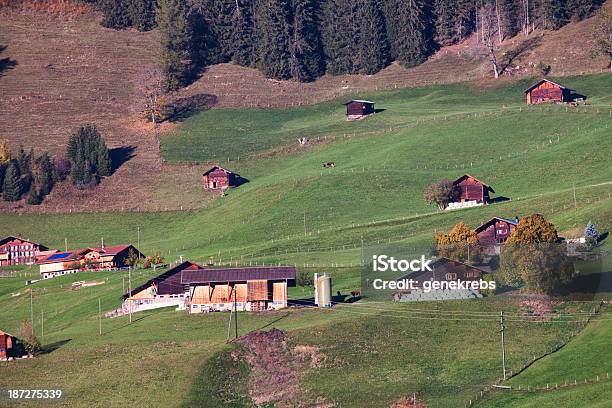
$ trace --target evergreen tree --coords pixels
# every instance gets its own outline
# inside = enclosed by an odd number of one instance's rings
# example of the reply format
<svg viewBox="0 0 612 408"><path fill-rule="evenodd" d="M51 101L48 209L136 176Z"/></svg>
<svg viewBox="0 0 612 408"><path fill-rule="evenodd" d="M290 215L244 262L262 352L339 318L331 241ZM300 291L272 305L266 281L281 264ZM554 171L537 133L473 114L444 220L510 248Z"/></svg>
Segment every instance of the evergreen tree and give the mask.
<svg viewBox="0 0 612 408"><path fill-rule="evenodd" d="M386 27L383 12L378 1L374 0L359 0L357 3L358 7L356 15L357 19L356 23L359 29L358 45L357 52L357 60L355 64L358 68L359 72L365 74L374 74L389 64L390 60L389 45L386 32ZM398 36L396 46L398 50L398 57L402 52L401 47L403 44L399 38L405 32L398 26Z"/></svg>
<svg viewBox="0 0 612 408"><path fill-rule="evenodd" d="M475 4L477 0L456 0L455 3L454 34L454 42L461 42L471 34L475 28Z"/></svg>
<svg viewBox="0 0 612 408"><path fill-rule="evenodd" d="M291 48L291 8L289 0L261 0L258 5L256 15L256 24L258 48L258 67L262 73L268 77L280 79L287 79L291 78L290 50Z"/></svg>
<svg viewBox="0 0 612 408"><path fill-rule="evenodd" d="M456 39L455 34L455 30L456 8L455 9L456 2L451 0L436 0L434 4L434 11L436 19L435 27L436 29L436 41L442 45L450 45L454 43ZM395 14L395 8L391 11Z"/></svg>
<svg viewBox="0 0 612 408"><path fill-rule="evenodd" d="M89 185L97 182L100 177L112 174L112 165L109 152L105 143L97 129L94 125L86 125L79 128L76 133L72 135L69 141L67 151L67 158L70 160L72 181L74 185Z"/></svg>
<svg viewBox="0 0 612 408"><path fill-rule="evenodd" d="M179 0L159 0L159 2L156 18L161 40L161 63L166 79L168 89L175 90L187 83L191 77L193 68L192 64L193 38L192 22L187 4L183 1Z"/></svg>
<svg viewBox="0 0 612 408"><path fill-rule="evenodd" d="M232 26L233 28L231 40L232 48L232 60L238 64L244 66L255 66L254 41L253 0L247 0L245 1L238 1L232 17Z"/></svg>
<svg viewBox="0 0 612 408"><path fill-rule="evenodd" d="M520 31L522 18L524 13L521 8L518 0L497 0L497 4L499 8L502 38L509 38L515 36ZM531 5L532 1L528 4Z"/></svg>
<svg viewBox="0 0 612 408"><path fill-rule="evenodd" d="M105 144L99 142L97 150L97 160L96 173L100 176L110 176L112 173L112 164L109 151Z"/></svg>
<svg viewBox="0 0 612 408"><path fill-rule="evenodd" d="M131 25L139 31L148 31L154 29L156 22L155 23L156 0L130 0L127 8Z"/></svg>
<svg viewBox="0 0 612 408"><path fill-rule="evenodd" d="M355 16L357 5L349 0L326 0L323 5L322 30L322 34L326 68L328 73L335 75L350 73L357 73L357 68L355 64L355 58L357 54L357 42L360 36L359 28L357 20Z"/></svg>
<svg viewBox="0 0 612 408"><path fill-rule="evenodd" d="M598 232L594 225L591 221L589 221L585 229L584 234L585 242L588 247L591 248L595 247L598 242L599 233Z"/></svg>
<svg viewBox="0 0 612 408"><path fill-rule="evenodd" d="M17 162L13 160L10 163L7 168L3 182L3 196L4 200L9 201L17 201L21 198L22 192L22 186L20 174L19 169Z"/></svg>
<svg viewBox="0 0 612 408"><path fill-rule="evenodd" d="M31 183L30 189L26 200L27 204L34 205L40 205L42 202L42 198L36 188L35 183Z"/></svg>
<svg viewBox="0 0 612 408"><path fill-rule="evenodd" d="M593 15L595 11L601 7L605 0L567 0L567 6L568 14L574 18L578 20L582 20L589 17Z"/></svg>
<svg viewBox="0 0 612 408"><path fill-rule="evenodd" d="M316 13L313 0L293 0L293 26L291 44L290 68L292 78L302 81L310 81L323 74L324 70L324 66L322 46L317 24Z"/></svg>
<svg viewBox="0 0 612 408"><path fill-rule="evenodd" d="M131 3L135 0L100 0L100 7L104 16L101 24L106 28L123 29L131 26L132 22L128 8L128 3Z"/></svg>
<svg viewBox="0 0 612 408"><path fill-rule="evenodd" d="M556 30L565 24L568 20L566 12L566 8L565 1L561 0L537 0L535 7L535 17L542 28Z"/></svg>
<svg viewBox="0 0 612 408"><path fill-rule="evenodd" d="M18 152L17 159L17 163L19 167L20 174L23 176L31 175L32 172L31 167L32 158L33 154L31 150L28 154L24 149L23 145L21 145Z"/></svg>
<svg viewBox="0 0 612 408"><path fill-rule="evenodd" d="M53 173L53 166L51 162L50 158L47 152L46 152L40 157L39 161L40 173L39 178L40 190L40 194L44 196L48 195L51 191L53 187L54 182Z"/></svg>
<svg viewBox="0 0 612 408"><path fill-rule="evenodd" d="M394 41L397 52L397 58L400 63L407 67L412 67L425 61L430 50L431 44L431 39L429 38L430 28L428 25L424 0L405 0L397 3L396 12L394 16L394 23L396 34Z"/></svg>

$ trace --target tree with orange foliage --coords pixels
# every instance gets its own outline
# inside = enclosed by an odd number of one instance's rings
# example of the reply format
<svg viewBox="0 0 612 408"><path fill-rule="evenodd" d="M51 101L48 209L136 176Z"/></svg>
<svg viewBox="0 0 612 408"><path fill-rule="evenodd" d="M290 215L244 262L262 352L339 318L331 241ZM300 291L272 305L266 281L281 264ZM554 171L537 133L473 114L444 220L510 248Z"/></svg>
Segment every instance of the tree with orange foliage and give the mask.
<svg viewBox="0 0 612 408"><path fill-rule="evenodd" d="M468 263L475 262L479 257L481 250L476 232L472 230L462 221L454 226L448 233L440 233L436 232L435 237L435 242L439 255L450 259Z"/></svg>
<svg viewBox="0 0 612 408"><path fill-rule="evenodd" d="M534 214L521 220L506 242L500 261L500 268L501 276L507 284L515 286L523 286L529 291L537 293L552 294L557 292L572 280L575 273L573 263L569 260L565 246L561 245L555 226L539 214Z"/></svg>

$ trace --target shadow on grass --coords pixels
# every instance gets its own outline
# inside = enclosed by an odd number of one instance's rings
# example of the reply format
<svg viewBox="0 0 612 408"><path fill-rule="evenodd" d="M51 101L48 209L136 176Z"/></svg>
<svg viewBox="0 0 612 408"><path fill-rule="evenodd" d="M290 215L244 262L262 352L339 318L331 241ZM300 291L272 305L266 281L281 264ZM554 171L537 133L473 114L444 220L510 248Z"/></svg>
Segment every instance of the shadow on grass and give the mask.
<svg viewBox="0 0 612 408"><path fill-rule="evenodd" d="M177 99L172 104L171 111L165 120L171 122L180 122L200 112L208 110L217 104L218 100L216 95L202 93Z"/></svg>
<svg viewBox="0 0 612 408"><path fill-rule="evenodd" d="M62 347L66 344L70 342L72 339L64 339L66 340L61 340L56 342L45 345L41 350L41 354L48 354L53 352Z"/></svg>

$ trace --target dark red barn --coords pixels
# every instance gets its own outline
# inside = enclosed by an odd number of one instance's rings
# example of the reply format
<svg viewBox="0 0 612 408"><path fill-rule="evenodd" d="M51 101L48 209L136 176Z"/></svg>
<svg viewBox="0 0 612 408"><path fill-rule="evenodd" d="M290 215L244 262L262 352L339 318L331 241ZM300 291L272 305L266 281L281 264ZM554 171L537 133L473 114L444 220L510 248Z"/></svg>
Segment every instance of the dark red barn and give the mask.
<svg viewBox="0 0 612 408"><path fill-rule="evenodd" d="M571 101L571 90L557 83L546 79L542 79L527 89L525 91L527 105L545 103L559 103Z"/></svg>
<svg viewBox="0 0 612 408"><path fill-rule="evenodd" d="M465 174L453 182L453 184L457 189L459 195L455 202L475 201L480 204L484 204L488 203L490 198L489 193L495 193L492 187L489 186L469 174Z"/></svg>
<svg viewBox="0 0 612 408"><path fill-rule="evenodd" d="M208 190L223 190L229 188L232 184L234 176L233 173L219 166L214 166L202 174L203 178L204 188Z"/></svg>
<svg viewBox="0 0 612 408"><path fill-rule="evenodd" d="M374 102L366 100L351 100L345 103L346 109L346 114L348 119L359 119L371 114L375 113Z"/></svg>
<svg viewBox="0 0 612 408"><path fill-rule="evenodd" d="M0 331L0 360L5 360L9 358L20 358L28 355L22 343L14 336L1 330Z"/></svg>
<svg viewBox="0 0 612 408"><path fill-rule="evenodd" d="M504 244L514 229L518 225L519 219L508 219L499 217L495 217L481 225L475 229L479 243L484 246L500 245Z"/></svg>

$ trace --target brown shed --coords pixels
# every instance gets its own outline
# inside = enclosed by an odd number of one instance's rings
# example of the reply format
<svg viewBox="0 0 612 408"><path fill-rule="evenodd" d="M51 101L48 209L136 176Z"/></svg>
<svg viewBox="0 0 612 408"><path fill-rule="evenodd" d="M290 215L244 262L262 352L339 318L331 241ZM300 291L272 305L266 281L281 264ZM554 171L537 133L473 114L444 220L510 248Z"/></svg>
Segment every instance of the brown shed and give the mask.
<svg viewBox="0 0 612 408"><path fill-rule="evenodd" d="M223 190L228 188L232 185L234 177L233 173L217 165L211 168L203 173L203 182L205 190Z"/></svg>
<svg viewBox="0 0 612 408"><path fill-rule="evenodd" d="M526 101L528 105L544 103L559 103L571 101L571 90L559 84L547 79L542 79L524 91L526 95Z"/></svg>
<svg viewBox="0 0 612 408"><path fill-rule="evenodd" d="M375 113L374 102L366 100L351 100L345 103L346 109L346 115L349 120L358 119L362 118L368 115Z"/></svg>

